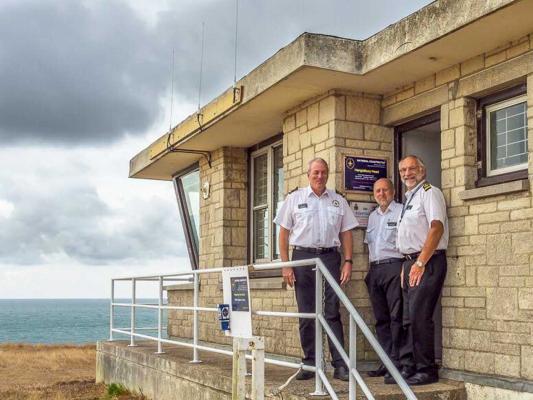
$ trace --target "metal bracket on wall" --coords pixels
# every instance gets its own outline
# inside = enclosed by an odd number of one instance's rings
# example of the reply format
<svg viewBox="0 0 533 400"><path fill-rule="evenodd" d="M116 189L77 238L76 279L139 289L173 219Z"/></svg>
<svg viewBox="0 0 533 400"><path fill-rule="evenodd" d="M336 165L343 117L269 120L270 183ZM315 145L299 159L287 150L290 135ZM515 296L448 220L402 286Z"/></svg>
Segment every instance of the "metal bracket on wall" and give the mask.
<svg viewBox="0 0 533 400"><path fill-rule="evenodd" d="M212 165L211 163L212 161L211 152L207 151L188 149L179 149L171 147L169 147L168 150L170 152L179 152L183 153L200 154L204 156L209 166L210 169Z"/></svg>

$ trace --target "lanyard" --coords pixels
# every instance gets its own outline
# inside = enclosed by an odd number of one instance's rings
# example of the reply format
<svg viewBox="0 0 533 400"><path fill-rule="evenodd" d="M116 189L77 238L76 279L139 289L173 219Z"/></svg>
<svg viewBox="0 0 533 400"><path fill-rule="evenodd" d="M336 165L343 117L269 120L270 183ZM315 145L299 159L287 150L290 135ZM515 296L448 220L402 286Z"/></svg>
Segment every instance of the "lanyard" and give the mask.
<svg viewBox="0 0 533 400"><path fill-rule="evenodd" d="M411 202L418 190L421 188L425 181L422 181L417 187L411 194L408 201L403 205L401 214L399 222L398 226L400 224L407 209L407 208Z"/></svg>

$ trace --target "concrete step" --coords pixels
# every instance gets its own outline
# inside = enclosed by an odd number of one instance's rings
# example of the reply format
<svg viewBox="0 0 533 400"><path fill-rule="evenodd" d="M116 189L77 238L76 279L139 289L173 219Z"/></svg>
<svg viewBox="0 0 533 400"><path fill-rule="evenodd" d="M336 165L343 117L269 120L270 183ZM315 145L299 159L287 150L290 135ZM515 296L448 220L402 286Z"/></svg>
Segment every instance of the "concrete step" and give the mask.
<svg viewBox="0 0 533 400"><path fill-rule="evenodd" d="M117 341L113 342L97 342L97 382L121 383L131 390L140 391L151 399L164 400L178 399L182 400L231 400L231 390L232 359L228 356L207 352L200 352L201 364L191 364L192 350L181 347L166 346L162 355L154 354L156 347L155 342L140 342L137 347L128 347L127 341ZM413 388L419 400L466 400L466 393L463 383L449 380L442 380L435 384ZM314 389L314 380L306 381L293 381L282 392L283 396L271 397L275 399L294 400L329 398L329 396L319 397L309 395ZM377 400L398 400L405 399L397 385L385 385L382 378L366 378L364 378ZM265 365L265 393L267 394L284 383L296 370L270 365ZM348 384L337 380L331 381L340 399L348 399ZM360 389L357 391L358 398L365 398Z"/></svg>

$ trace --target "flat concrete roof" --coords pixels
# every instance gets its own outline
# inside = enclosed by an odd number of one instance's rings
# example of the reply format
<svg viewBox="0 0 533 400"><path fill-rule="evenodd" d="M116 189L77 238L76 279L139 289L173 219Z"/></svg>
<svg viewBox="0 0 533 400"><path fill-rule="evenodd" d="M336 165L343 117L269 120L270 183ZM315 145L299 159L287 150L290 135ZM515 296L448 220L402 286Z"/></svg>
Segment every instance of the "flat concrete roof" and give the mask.
<svg viewBox="0 0 533 400"><path fill-rule="evenodd" d="M498 47L533 31L533 0L438 0L365 40L354 40L319 34L305 33L276 53L237 82L236 87L243 88L236 99L231 88L205 106L197 113L190 116L130 160L130 177L152 179L170 180L175 173L197 161L202 156L196 153L173 152L168 149L212 151L222 146L248 147L281 132L285 112L312 98L323 94L332 89L383 95L465 60ZM203 117L207 122L199 125Z"/></svg>

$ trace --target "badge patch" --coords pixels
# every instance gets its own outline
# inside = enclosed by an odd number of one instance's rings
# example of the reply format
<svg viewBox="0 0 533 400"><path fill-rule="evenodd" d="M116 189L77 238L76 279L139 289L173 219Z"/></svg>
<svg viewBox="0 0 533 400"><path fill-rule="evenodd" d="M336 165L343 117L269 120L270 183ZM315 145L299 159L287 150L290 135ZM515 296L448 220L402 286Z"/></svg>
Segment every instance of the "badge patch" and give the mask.
<svg viewBox="0 0 533 400"><path fill-rule="evenodd" d="M298 209L306 208L308 207L307 203L301 203L303 204L298 204Z"/></svg>
<svg viewBox="0 0 533 400"><path fill-rule="evenodd" d="M340 204L338 200L333 200L332 204L334 205L332 206L339 207Z"/></svg>
<svg viewBox="0 0 533 400"><path fill-rule="evenodd" d="M397 226L397 222L395 221L388 221L387 224L387 226L391 227L395 227Z"/></svg>

